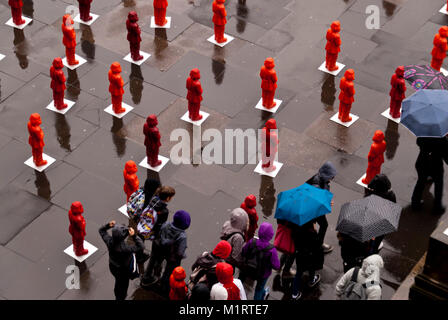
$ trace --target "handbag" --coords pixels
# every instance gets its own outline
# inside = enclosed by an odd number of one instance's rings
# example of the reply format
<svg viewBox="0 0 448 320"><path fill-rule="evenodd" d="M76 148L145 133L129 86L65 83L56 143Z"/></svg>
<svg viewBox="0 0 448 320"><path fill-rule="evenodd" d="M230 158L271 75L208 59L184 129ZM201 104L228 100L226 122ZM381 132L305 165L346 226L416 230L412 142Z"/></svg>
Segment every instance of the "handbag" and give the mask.
<svg viewBox="0 0 448 320"><path fill-rule="evenodd" d="M292 229L282 224L279 224L277 228L277 229L274 241L274 245L277 250L283 253L288 254L294 254L295 252L295 247L294 242L292 238Z"/></svg>
<svg viewBox="0 0 448 320"><path fill-rule="evenodd" d="M152 241L154 238L154 227L157 221L157 213L154 209L157 204L160 201L158 201L152 206L148 206L143 212L138 223L137 228L138 233L142 235L143 236L145 240L151 239Z"/></svg>

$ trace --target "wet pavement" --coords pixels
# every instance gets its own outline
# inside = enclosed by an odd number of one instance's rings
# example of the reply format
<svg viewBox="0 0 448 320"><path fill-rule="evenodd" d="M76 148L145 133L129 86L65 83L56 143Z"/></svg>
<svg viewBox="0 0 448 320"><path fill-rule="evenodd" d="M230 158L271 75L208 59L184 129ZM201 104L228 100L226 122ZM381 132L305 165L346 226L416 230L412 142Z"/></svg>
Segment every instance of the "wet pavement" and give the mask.
<svg viewBox="0 0 448 320"><path fill-rule="evenodd" d="M236 39L222 49L205 40L213 34L211 0L169 0L168 15L173 17L171 29L151 29L148 23L153 10L151 1L94 0L91 11L101 16L91 27L81 25L77 31L77 53L88 62L74 71L64 69L67 79L66 98L77 103L64 116L45 109L52 99L48 69L54 57L64 55L60 27L62 15L77 1L65 0L24 0L24 14L35 20L22 31L2 24L11 16L6 0L0 0L0 53L7 55L0 63L0 293L0 299L113 299L113 278L109 271L107 250L97 231L100 225L111 220L127 224L127 219L116 210L125 202L122 172L126 160L140 162L145 156L142 129L146 116L154 112L158 117L162 140L161 155L168 156L176 141L170 141L171 130L183 128L192 133L192 126L179 119L187 110L185 82L191 68L200 68L204 93L203 110L211 114L201 129L259 129L270 116L276 118L279 129L279 160L285 164L275 179L254 173L255 164L176 165L169 163L159 174L139 167L138 175L141 185L147 177L160 179L161 184L175 186L176 196L169 205L171 213L183 208L192 214L192 224L188 231L187 258L181 262L189 274L191 265L199 254L214 247L218 240L222 224L227 220L232 209L239 206L248 193L257 195L257 210L261 220L275 224L274 213L278 192L301 185L327 160L331 160L339 171L332 185L335 204L330 215L326 241L336 249L326 256L320 286L305 292L305 299L334 299L334 287L343 270L335 228L340 208L345 202L363 197L364 189L355 183L365 171L373 132L379 129L385 131L387 146L383 170L389 177L403 211L398 232L386 236L381 254L385 261L383 276L383 299L390 299L426 251L429 235L446 216L431 214L433 195L426 189L424 211L414 213L410 208L410 198L417 177L414 166L418 151L414 136L405 128L381 116L389 103L390 77L398 65L429 63L433 36L440 26L448 23L448 17L438 12L444 2L440 0L244 0L226 0L228 23L225 31ZM352 111L361 118L348 129L328 120L338 109L339 82L344 73L334 76L316 70L325 58L325 31L336 18L342 22L342 49L339 61L354 69L356 93ZM83 202L87 224L87 240L100 249L80 265L62 252L72 242L68 232L67 210L73 201ZM30 155L26 124L32 112L41 113L45 135L45 152L57 161L41 174L22 164ZM254 109L261 95L259 69L267 56L274 56L279 80L277 95L283 102L276 115ZM116 119L102 110L110 104L107 75L110 64L115 61L121 62L125 84L124 102L135 108L122 119ZM122 60L129 50L125 27L126 14L132 10L139 12L143 40L141 49L153 55L139 67ZM291 281L282 281L275 271L267 284L272 288L270 299L289 299ZM66 290L66 266L77 264L81 270L81 290ZM373 4L380 8L380 30L370 30L365 27L366 7ZM136 279L130 286L127 299L163 299L156 292L140 289ZM445 187L444 203L448 203L448 187ZM247 283L248 296L252 297L252 287ZM415 92L408 86L407 96Z"/></svg>

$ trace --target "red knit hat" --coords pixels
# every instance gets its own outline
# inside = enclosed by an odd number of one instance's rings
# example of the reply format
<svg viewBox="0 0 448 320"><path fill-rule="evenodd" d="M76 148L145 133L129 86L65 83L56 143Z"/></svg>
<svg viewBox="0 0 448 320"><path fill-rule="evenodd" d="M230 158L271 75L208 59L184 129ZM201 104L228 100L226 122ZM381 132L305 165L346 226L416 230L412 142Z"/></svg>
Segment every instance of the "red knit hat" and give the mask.
<svg viewBox="0 0 448 320"><path fill-rule="evenodd" d="M221 241L220 241L212 252L214 255L218 257L223 259L227 259L229 256L232 250L230 243L224 240L223 240Z"/></svg>

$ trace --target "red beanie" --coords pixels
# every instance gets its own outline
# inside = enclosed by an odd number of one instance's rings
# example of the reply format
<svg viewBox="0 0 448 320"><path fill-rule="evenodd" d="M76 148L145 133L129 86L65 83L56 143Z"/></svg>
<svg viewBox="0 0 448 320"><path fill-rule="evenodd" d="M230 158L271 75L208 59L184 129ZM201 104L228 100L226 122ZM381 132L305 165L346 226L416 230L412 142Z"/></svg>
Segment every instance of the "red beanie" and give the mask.
<svg viewBox="0 0 448 320"><path fill-rule="evenodd" d="M220 241L212 252L214 255L218 257L223 259L227 259L229 256L232 250L230 243L224 240L223 240L221 241Z"/></svg>

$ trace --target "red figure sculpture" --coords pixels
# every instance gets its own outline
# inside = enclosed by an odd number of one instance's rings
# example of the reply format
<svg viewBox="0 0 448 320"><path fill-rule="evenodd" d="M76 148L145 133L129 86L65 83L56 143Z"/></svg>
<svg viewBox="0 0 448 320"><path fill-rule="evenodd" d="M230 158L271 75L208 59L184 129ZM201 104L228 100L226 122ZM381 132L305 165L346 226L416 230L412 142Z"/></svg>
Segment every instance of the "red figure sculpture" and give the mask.
<svg viewBox="0 0 448 320"><path fill-rule="evenodd" d="M131 57L134 61L138 61L144 58L140 53L141 31L139 26L137 22L139 19L137 14L134 10L128 13L128 18L126 22L127 32L128 30L127 39L130 44Z"/></svg>
<svg viewBox="0 0 448 320"><path fill-rule="evenodd" d="M277 134L274 130L278 129L277 128L275 119L270 119L266 122L265 126L262 130L262 166L263 170L267 172L271 172L275 170L276 166L274 165L274 161L277 153L279 140Z"/></svg>
<svg viewBox="0 0 448 320"><path fill-rule="evenodd" d="M377 174L381 173L381 166L384 161L384 153L386 149L386 143L384 140L384 133L378 129L374 134L373 139L372 137L373 142L370 150L368 156L368 165L367 169L366 176L362 181L364 184L368 185L371 181Z"/></svg>
<svg viewBox="0 0 448 320"><path fill-rule="evenodd" d="M84 244L84 239L86 235L86 223L84 218L81 214L84 212L82 204L78 201L72 203L68 214L69 216L69 220L70 224L69 228L69 232L72 236L72 240L74 252L76 256L82 256L88 253L88 249L84 249L83 242Z"/></svg>
<svg viewBox="0 0 448 320"><path fill-rule="evenodd" d="M187 79L186 83L186 87L188 91L187 96L188 104L189 118L193 121L197 121L203 118L200 114L200 105L202 100L203 100L202 96L203 90L200 81L200 70L196 68L190 71L190 75Z"/></svg>
<svg viewBox="0 0 448 320"><path fill-rule="evenodd" d="M339 51L340 53L341 40L339 32L341 31L340 21L334 21L331 26L327 31L326 37L327 43L325 48L326 50L326 68L330 71L335 71L339 68L336 64Z"/></svg>
<svg viewBox="0 0 448 320"><path fill-rule="evenodd" d="M80 15L80 19L85 22L87 22L93 19L94 18L90 15L90 11L92 0L78 0L79 6Z"/></svg>
<svg viewBox="0 0 448 320"><path fill-rule="evenodd" d="M124 192L126 193L127 197L127 201L128 201L130 197L139 187L139 182L138 178L136 174L138 170L136 165L134 161L131 160L126 162L125 167L123 171L124 181L125 181L124 186Z"/></svg>
<svg viewBox="0 0 448 320"><path fill-rule="evenodd" d="M42 159L44 158L42 156L44 144L44 135L43 131L40 126L42 122L39 113L33 113L30 117L28 124L29 139L29 143L32 149L32 154L34 163L37 167L42 166L47 164L47 161Z"/></svg>
<svg viewBox="0 0 448 320"><path fill-rule="evenodd" d="M248 230L246 234L246 242L253 238L258 227L257 223L259 218L256 209L255 210L256 204L256 199L255 195L251 194L251 195L247 196L244 201L241 205L241 208L245 210L248 215L249 219L249 226Z"/></svg>
<svg viewBox="0 0 448 320"><path fill-rule="evenodd" d="M399 66L396 70L394 75L391 78L391 84L390 97L391 97L389 114L394 118L401 118L401 112L400 112L402 101L405 97L406 86L404 78L404 66Z"/></svg>
<svg viewBox="0 0 448 320"><path fill-rule="evenodd" d="M348 69L345 73L343 77L340 82L340 87L341 91L339 97L340 102L338 118L343 122L348 122L352 120L352 118L350 115L351 106L354 101L355 90L353 82L355 78L355 74L353 69Z"/></svg>
<svg viewBox="0 0 448 320"><path fill-rule="evenodd" d="M108 73L109 83L110 81L109 91L111 94L113 111L117 114L124 112L126 109L122 107L122 97L124 93L123 87L124 85L124 81L121 76L121 65L117 62L113 62Z"/></svg>
<svg viewBox="0 0 448 320"><path fill-rule="evenodd" d="M439 72L442 66L443 62L443 61L446 56L446 52L448 48L447 38L448 36L448 26L444 26L439 29L439 33L435 35L433 42L434 47L431 53L432 55L431 67Z"/></svg>
<svg viewBox="0 0 448 320"><path fill-rule="evenodd" d="M8 2L11 8L13 23L17 25L21 25L25 23L26 22L22 17L22 10L23 4L22 0L9 0L9 2Z"/></svg>
<svg viewBox="0 0 448 320"><path fill-rule="evenodd" d="M261 84L262 92L262 104L265 108L270 109L276 106L276 102L274 102L274 98L277 86L277 77L276 72L274 69L275 65L274 63L274 59L270 57L265 60L264 64L261 68L260 72L260 76L262 80Z"/></svg>
<svg viewBox="0 0 448 320"><path fill-rule="evenodd" d="M53 91L54 106L55 104L56 109L61 110L66 108L68 106L64 102L64 92L66 88L66 79L63 70L63 63L61 58L57 56L54 60L52 65L50 69L50 76L52 80L51 83L51 88Z"/></svg>
<svg viewBox="0 0 448 320"><path fill-rule="evenodd" d="M66 51L67 63L72 66L72 65L76 65L80 62L79 61L75 59L76 36L76 34L73 25L74 23L72 18L70 14L67 14L63 16L62 30L63 34L63 43L66 48Z"/></svg>
<svg viewBox="0 0 448 320"><path fill-rule="evenodd" d="M216 42L221 43L227 42L227 38L224 37L225 28L226 22L227 24L226 15L227 15L226 10L224 5L225 1L226 0L216 0L213 2L212 9L214 14L213 17L214 28L215 38Z"/></svg>
<svg viewBox="0 0 448 320"><path fill-rule="evenodd" d="M156 25L163 26L168 22L166 18L166 9L168 5L168 1L166 0L154 0L153 4L154 8L154 12L155 22Z"/></svg>
<svg viewBox="0 0 448 320"><path fill-rule="evenodd" d="M159 166L162 162L161 160L158 160L159 149L161 145L160 139L161 137L160 133L157 127L158 123L157 116L153 115L148 116L143 128L143 132L145 136L144 146L146 146L147 162L151 167L155 167Z"/></svg>

